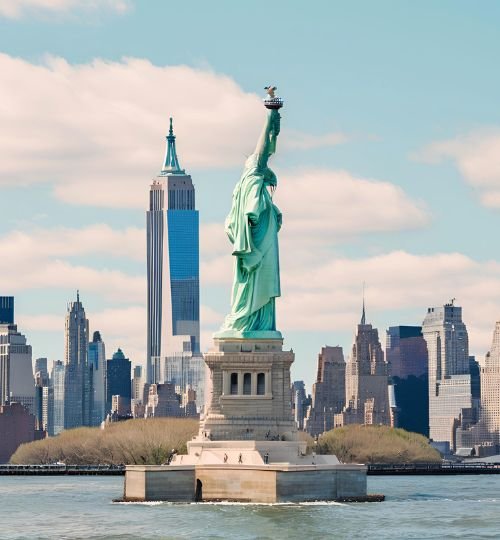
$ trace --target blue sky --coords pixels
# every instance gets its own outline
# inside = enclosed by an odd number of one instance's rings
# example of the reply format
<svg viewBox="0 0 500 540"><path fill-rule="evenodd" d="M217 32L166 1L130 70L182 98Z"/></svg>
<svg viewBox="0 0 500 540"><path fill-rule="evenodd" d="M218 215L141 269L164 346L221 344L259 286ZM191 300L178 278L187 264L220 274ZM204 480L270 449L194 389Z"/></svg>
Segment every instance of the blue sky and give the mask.
<svg viewBox="0 0 500 540"><path fill-rule="evenodd" d="M485 355L500 311L500 259L495 249L500 222L500 77L497 66L500 49L500 4L492 1L420 1L286 2L71 0L4 0L0 6L0 229L0 292L16 296L18 320L33 346L35 356L62 357L65 307L79 286L92 328L101 330L110 354L120 345L135 363L145 359L144 214L149 183L160 167L169 115L174 115L181 164L194 178L202 226L202 309L205 347L228 307L231 261L221 227L246 154L252 150L264 113L258 100L266 83L276 83L285 102L278 152L273 161L280 183L275 201L285 213L282 236L283 296L278 303L278 322L289 346L297 353L293 376L312 382L318 351L323 344L342 344L347 355L361 308L362 282L366 282L367 315L382 335L389 324L420 324L427 308L456 297L469 330L471 353Z"/></svg>

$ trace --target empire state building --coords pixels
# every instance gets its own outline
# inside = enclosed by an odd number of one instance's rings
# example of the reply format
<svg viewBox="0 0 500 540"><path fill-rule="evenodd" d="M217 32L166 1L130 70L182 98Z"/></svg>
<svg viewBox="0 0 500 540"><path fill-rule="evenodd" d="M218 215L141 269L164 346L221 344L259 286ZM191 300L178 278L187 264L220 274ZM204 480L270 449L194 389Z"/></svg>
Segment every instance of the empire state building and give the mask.
<svg viewBox="0 0 500 540"><path fill-rule="evenodd" d="M202 364L200 349L199 262L199 214L195 207L195 191L191 177L180 167L176 149L176 141L171 118L164 163L161 172L153 181L150 188L149 209L147 213L147 286L148 290L147 311L147 383L173 382L184 390L185 385L198 386ZM195 375L192 368L196 364Z"/></svg>

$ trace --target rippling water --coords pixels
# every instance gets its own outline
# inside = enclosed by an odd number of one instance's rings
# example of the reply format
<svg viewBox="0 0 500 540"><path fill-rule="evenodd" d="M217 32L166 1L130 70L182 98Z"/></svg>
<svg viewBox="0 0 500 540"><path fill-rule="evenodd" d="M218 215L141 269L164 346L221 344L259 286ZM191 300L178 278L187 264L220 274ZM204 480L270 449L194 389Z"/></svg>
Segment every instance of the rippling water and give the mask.
<svg viewBox="0 0 500 540"><path fill-rule="evenodd" d="M196 538L267 539L366 538L400 539L405 538L500 538L500 475L478 476L369 477L369 492L387 495L386 502L357 504L321 503L262 505L240 504L225 504L111 503L112 499L121 496L123 477L0 477L0 539L76 539L129 539L136 538L175 539Z"/></svg>

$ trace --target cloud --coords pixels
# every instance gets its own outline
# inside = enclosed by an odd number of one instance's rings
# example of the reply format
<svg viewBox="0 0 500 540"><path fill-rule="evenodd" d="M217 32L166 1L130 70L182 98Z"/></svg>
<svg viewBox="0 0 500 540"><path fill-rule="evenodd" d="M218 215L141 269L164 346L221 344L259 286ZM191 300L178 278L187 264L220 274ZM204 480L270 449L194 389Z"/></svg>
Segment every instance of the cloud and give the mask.
<svg viewBox="0 0 500 540"><path fill-rule="evenodd" d="M428 224L429 217L423 203L411 200L402 189L390 182L356 177L345 171L317 169L291 173L286 171L279 175L279 186L274 199L283 213L285 234L297 235L331 235L351 236L363 233L419 228Z"/></svg>
<svg viewBox="0 0 500 540"><path fill-rule="evenodd" d="M145 274L132 275L117 269L111 258L115 256L140 261L145 260L145 234L143 229L131 228L116 230L102 223L80 229L74 229L58 227L49 229L36 228L31 231L12 231L0 237L0 282L8 283L9 289L15 293L23 290L54 289L87 290L100 295L103 299L121 304L128 302L145 302L146 281ZM69 257L86 257L94 266L70 262ZM93 255L104 255L105 264L99 263Z"/></svg>
<svg viewBox="0 0 500 540"><path fill-rule="evenodd" d="M144 209L147 204L147 184L161 169L169 116L173 116L180 163L190 168L229 167L240 164L252 150L266 112L256 95L244 92L231 78L205 70L194 69L186 66L158 67L147 60L128 58L118 62L95 60L89 64L71 65L63 59L50 57L38 65L0 53L0 96L0 144L4 150L0 166L0 185L25 185L37 182L53 182L55 195L66 203L110 207L131 207Z"/></svg>
<svg viewBox="0 0 500 540"><path fill-rule="evenodd" d="M455 297L463 309L463 315L469 331L470 351L482 356L490 347L492 329L496 320L500 319L500 263L493 261L479 262L462 253L438 253L423 255L400 250L368 257L356 258L341 256L328 249L307 242L307 238L287 237L281 244L281 270L282 296L277 302L278 328L293 340L293 332L318 332L335 334L354 330L361 313L362 285L365 281L368 319L378 328L382 341L387 326L402 324L421 325L428 307L441 305ZM218 254L202 264L202 287L222 286L221 294L229 301L232 276L232 256ZM214 326L203 323L208 340ZM224 318L219 316L218 323Z"/></svg>
<svg viewBox="0 0 500 540"><path fill-rule="evenodd" d="M0 15L9 18L18 19L30 15L41 15L66 14L70 12L79 12L86 13L100 10L124 13L130 9L130 2L127 0L2 0L0 3Z"/></svg>
<svg viewBox="0 0 500 540"><path fill-rule="evenodd" d="M0 280L8 284L9 290L16 294L20 291L43 289L60 289L75 290L80 289L98 294L105 300L121 304L129 302L139 302L144 300L146 293L146 279L141 275L130 275L121 271L105 268L97 269L82 265L75 265L62 260L41 259L29 264L13 265L8 261L4 262L0 259Z"/></svg>
<svg viewBox="0 0 500 540"><path fill-rule="evenodd" d="M121 308L111 308L95 311L86 309L86 314L89 321L90 339L95 330L99 330L106 346L106 354L109 359L119 346L134 363L145 363L146 315L146 308L141 305L133 305ZM31 315L20 313L17 318L19 328L28 335L35 331L59 333L60 344L64 341L65 314L62 310L60 315L46 314ZM85 300L83 297L82 302L86 308Z"/></svg>
<svg viewBox="0 0 500 540"><path fill-rule="evenodd" d="M56 315L46 314L42 314L32 315L24 313L16 314L16 321L23 333L24 332L36 331L51 332L59 332L64 330L64 317Z"/></svg>
<svg viewBox="0 0 500 540"><path fill-rule="evenodd" d="M258 96L244 91L229 77L204 69L196 69L185 66L156 66L146 59L126 58L118 63L97 59L88 64L74 65L59 57L46 57L42 63L36 64L0 53L0 96L0 144L4 151L0 166L0 185L26 185L38 182L53 183L55 196L66 203L107 207L124 207L145 208L147 204L147 184L161 169L169 117L173 116L180 164L189 168L221 168L239 166L253 150L266 113ZM284 149L308 149L334 145L346 141L347 137L342 133L306 134L291 130L284 140Z"/></svg>
<svg viewBox="0 0 500 540"><path fill-rule="evenodd" d="M291 234L282 241L282 296L277 303L278 326L289 338L296 332L343 332L353 330L360 316L361 285L365 280L368 317L383 335L387 324L421 324L427 307L439 305L454 297L464 310L464 319L469 329L471 351L482 355L489 349L493 325L500 315L500 263L493 261L479 262L461 253L412 254L406 251L394 251L364 258L345 257L307 240L307 236L295 238ZM87 310L92 330L100 329L110 352L120 346L136 362L145 358L146 286L144 275L132 275L106 267L93 268L63 260L77 253L76 243L93 260L92 255L109 250L118 256L127 255L119 243L141 246L143 231L133 229L121 231L97 224L82 230L62 229L36 229L31 236L27 233L11 233L0 238L0 253L7 254L0 259L0 281L9 284L9 290L16 294L20 291L50 289L82 290L100 297L105 307L95 311ZM202 288L220 287L222 296L229 301L233 262L221 226L210 224L202 229L202 235L209 238L202 257ZM23 331L35 330L62 333L64 328L64 312L60 316L19 314L19 322ZM212 332L222 324L223 316L213 305L201 306L202 347L210 346ZM22 249L12 250L17 241ZM220 247L223 238L226 245Z"/></svg>
<svg viewBox="0 0 500 540"><path fill-rule="evenodd" d="M49 229L35 228L28 232L14 230L0 237L0 253L7 259L14 261L19 265L37 258L49 258L78 257L95 254L128 258L139 261L146 261L146 234L144 229L132 227L121 230L116 230L105 224L96 224L80 229L57 227Z"/></svg>
<svg viewBox="0 0 500 540"><path fill-rule="evenodd" d="M457 296L457 304L462 306L464 320L468 326L471 350L484 354L490 345L491 333L494 323L500 316L500 263L495 261L479 262L461 253L440 253L429 255L417 255L402 251L394 251L380 255L357 259L327 256L322 264L311 265L304 261L287 267L282 276L282 297L278 302L278 315L280 327L289 331L334 331L354 329L359 319L361 311L361 284L367 282L366 294L368 319L376 325L382 318L392 324L421 324L428 307L441 305ZM402 311L416 318L412 321L400 321ZM385 328L379 327L380 334L384 334Z"/></svg>
<svg viewBox="0 0 500 540"><path fill-rule="evenodd" d="M127 357L135 364L146 364L146 338L147 334L146 329L146 308L142 305L134 305L122 308L110 308L100 311L93 312L91 310L87 313L91 333L96 330L100 331L106 346L106 353L109 359L117 349L121 348Z"/></svg>
<svg viewBox="0 0 500 540"><path fill-rule="evenodd" d="M420 152L417 157L429 163L434 163L446 160L452 160L466 181L478 191L480 199L483 205L494 208L500 208L500 128L476 131L464 136L453 139L435 142L429 145Z"/></svg>
<svg viewBox="0 0 500 540"><path fill-rule="evenodd" d="M315 264L317 258L322 259L329 255L328 248L361 234L419 228L428 225L430 218L424 204L409 198L401 188L386 181L358 178L345 171L319 169L295 172L284 171L278 172L279 184L273 200L283 213L283 227L280 234L281 253L287 263L294 265L296 260L305 260ZM228 284L232 278L232 266L231 247L222 223L202 224L200 232L201 276L203 284Z"/></svg>

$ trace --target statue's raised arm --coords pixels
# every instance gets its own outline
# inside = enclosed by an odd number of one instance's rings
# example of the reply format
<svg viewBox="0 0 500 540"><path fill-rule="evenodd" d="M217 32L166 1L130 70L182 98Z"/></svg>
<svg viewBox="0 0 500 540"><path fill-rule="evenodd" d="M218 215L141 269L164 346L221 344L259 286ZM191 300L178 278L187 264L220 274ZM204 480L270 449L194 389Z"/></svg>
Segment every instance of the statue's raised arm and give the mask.
<svg viewBox="0 0 500 540"><path fill-rule="evenodd" d="M241 177L233 192L232 208L226 220L226 231L233 246L232 254L235 258L235 265L231 304L231 313L226 317L223 327L215 336L224 337L281 338L281 333L276 330L275 298L280 296L279 254L278 247L278 232L281 226L281 213L273 203L268 187L275 188L277 184L276 174L268 167L268 159L276 150L276 143L280 130L280 115L278 111L283 105L283 101L274 94L276 87L269 86L264 104L268 110L265 124L254 152L247 160Z"/></svg>
<svg viewBox="0 0 500 540"><path fill-rule="evenodd" d="M273 86L269 86L265 87L268 96L264 100L264 104L269 111L267 116L267 120L259 139L254 154L261 156L263 166L267 166L267 160L269 156L275 153L277 138L280 132L280 121L281 117L278 111L283 105L283 100L275 95L277 87Z"/></svg>
<svg viewBox="0 0 500 540"><path fill-rule="evenodd" d="M270 156L276 152L276 144L280 129L280 115L277 109L271 109L268 113L266 123L257 143L254 154L262 156L259 160L263 166L267 166L267 161Z"/></svg>

